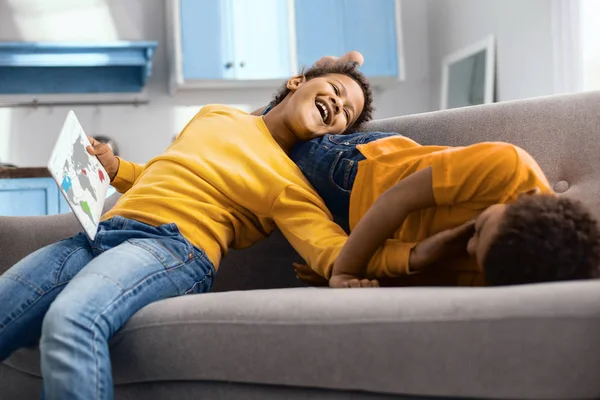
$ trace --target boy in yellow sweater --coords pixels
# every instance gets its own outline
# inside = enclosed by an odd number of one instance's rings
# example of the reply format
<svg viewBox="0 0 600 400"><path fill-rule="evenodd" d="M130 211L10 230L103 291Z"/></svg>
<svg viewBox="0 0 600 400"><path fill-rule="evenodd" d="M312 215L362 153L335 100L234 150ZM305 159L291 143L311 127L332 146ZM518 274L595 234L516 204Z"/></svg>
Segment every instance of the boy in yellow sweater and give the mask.
<svg viewBox="0 0 600 400"><path fill-rule="evenodd" d="M352 64L340 63L311 69L287 81L278 98L278 104L264 117L250 115L228 106L212 105L202 108L165 152L142 167L107 154L97 154L111 176L112 183L123 195L111 211L104 216L94 241L81 234L43 248L23 259L0 277L0 360L4 360L16 349L40 339L41 365L46 399L112 399L113 391L108 341L135 312L152 302L175 296L208 291L222 256L229 247L242 248L261 240L277 226L301 255L323 275L328 276L335 260L347 239L345 232L333 222L326 206L287 154L296 143L327 134L342 133L371 117L371 94L368 83ZM393 269L403 249L392 242L373 258L373 268Z"/></svg>
<svg viewBox="0 0 600 400"><path fill-rule="evenodd" d="M320 194L338 222L352 232L332 271L332 275L321 277L305 266L296 265L298 277L312 284L328 283L333 287L374 286L376 282L364 281L364 277L387 280L392 277L395 285L502 285L591 278L597 276L600 268L600 234L596 221L580 203L567 198L554 196L542 171L533 158L520 148L506 143L482 143L466 147L423 146L399 134L372 132L343 135L327 135L296 146L290 155ZM388 269L375 268L367 263L372 253L390 237L402 248L401 262Z"/></svg>

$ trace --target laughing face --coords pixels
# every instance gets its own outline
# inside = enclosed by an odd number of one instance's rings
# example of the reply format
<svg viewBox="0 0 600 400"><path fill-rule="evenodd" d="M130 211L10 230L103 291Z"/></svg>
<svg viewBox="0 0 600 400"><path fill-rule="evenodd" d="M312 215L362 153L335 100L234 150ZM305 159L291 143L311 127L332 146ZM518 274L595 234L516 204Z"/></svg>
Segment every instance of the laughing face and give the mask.
<svg viewBox="0 0 600 400"><path fill-rule="evenodd" d="M309 140L327 134L340 134L353 124L360 115L364 107L365 98L361 87L354 79L342 74L329 74L322 77L314 78L308 81L302 76L290 79L287 85L292 94L286 107L287 125L299 140Z"/></svg>

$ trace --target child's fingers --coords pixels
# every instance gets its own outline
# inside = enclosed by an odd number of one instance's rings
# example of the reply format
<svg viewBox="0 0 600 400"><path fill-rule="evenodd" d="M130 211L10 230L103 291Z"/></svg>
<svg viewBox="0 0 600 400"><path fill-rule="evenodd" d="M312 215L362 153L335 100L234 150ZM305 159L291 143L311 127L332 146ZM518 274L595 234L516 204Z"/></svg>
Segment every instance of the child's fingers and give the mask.
<svg viewBox="0 0 600 400"><path fill-rule="evenodd" d="M303 274L304 276L307 272L307 269L310 268L306 265L301 264L297 263L293 263L293 266L295 271L297 275Z"/></svg>
<svg viewBox="0 0 600 400"><path fill-rule="evenodd" d="M299 270L295 270L296 276L301 279L304 280L311 279L309 278L314 277L311 275L306 273L306 272Z"/></svg>
<svg viewBox="0 0 600 400"><path fill-rule="evenodd" d="M331 63L335 62L338 58L333 56L325 56L315 62L315 67L322 67L326 66Z"/></svg>
<svg viewBox="0 0 600 400"><path fill-rule="evenodd" d="M87 146L87 150L91 155L95 155L100 157L106 154L111 152L111 148L108 144L97 141L96 139L91 136L87 135L88 139L90 142L91 146Z"/></svg>
<svg viewBox="0 0 600 400"><path fill-rule="evenodd" d="M324 278L311 269L308 265L304 264L297 263L293 263L293 265L297 278L306 283L315 286L323 286L328 284L328 281Z"/></svg>
<svg viewBox="0 0 600 400"><path fill-rule="evenodd" d="M107 153L109 149L107 149L106 150L105 145L99 144L100 145L92 146L87 146L86 148L88 152L92 155L94 155L98 156L103 155Z"/></svg>
<svg viewBox="0 0 600 400"><path fill-rule="evenodd" d="M111 152L110 146L107 144L98 142L97 144L92 146L93 152L92 154L96 155L96 156L100 157Z"/></svg>
<svg viewBox="0 0 600 400"><path fill-rule="evenodd" d="M462 232L470 230L470 229L474 228L476 219L472 219L457 227L456 230Z"/></svg>
<svg viewBox="0 0 600 400"><path fill-rule="evenodd" d="M344 62L354 62L359 68L364 62L364 57L360 52L356 51L351 51L347 53L340 57L340 60Z"/></svg>
<svg viewBox="0 0 600 400"><path fill-rule="evenodd" d="M307 283L311 283L311 280L305 275L301 273L296 273L296 278L300 280Z"/></svg>
<svg viewBox="0 0 600 400"><path fill-rule="evenodd" d="M297 274L310 275L319 275L314 271L309 267L309 266L305 264L293 263L293 265L294 269Z"/></svg>
<svg viewBox="0 0 600 400"><path fill-rule="evenodd" d="M475 220L471 220L457 227L450 230L449 231L450 236L455 237L460 237L464 235L471 235L474 233L475 227Z"/></svg>

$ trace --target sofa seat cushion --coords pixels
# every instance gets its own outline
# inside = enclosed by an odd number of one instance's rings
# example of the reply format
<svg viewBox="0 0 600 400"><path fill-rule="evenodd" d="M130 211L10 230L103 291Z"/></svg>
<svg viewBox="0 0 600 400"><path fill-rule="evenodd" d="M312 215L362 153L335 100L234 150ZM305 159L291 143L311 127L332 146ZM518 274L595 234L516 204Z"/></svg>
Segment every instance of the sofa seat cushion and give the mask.
<svg viewBox="0 0 600 400"><path fill-rule="evenodd" d="M339 290L308 288L213 293L181 297L155 303L139 311L113 339L111 349L116 384L156 381L216 381L353 390L395 394L515 399L536 398L553 399L576 398L600 398L600 353L597 339L600 335L600 280L497 288L396 288ZM17 352L6 363L19 370L39 375L37 350L25 349Z"/></svg>

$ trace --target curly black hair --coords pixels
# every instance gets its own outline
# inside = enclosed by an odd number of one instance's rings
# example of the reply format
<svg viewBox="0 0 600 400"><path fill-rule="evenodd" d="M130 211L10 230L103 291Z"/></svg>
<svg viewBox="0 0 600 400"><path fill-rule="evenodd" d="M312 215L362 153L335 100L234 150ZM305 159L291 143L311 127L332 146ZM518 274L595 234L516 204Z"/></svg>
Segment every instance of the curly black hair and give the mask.
<svg viewBox="0 0 600 400"><path fill-rule="evenodd" d="M371 87L369 82L362 72L359 71L357 62L349 62L347 63L331 63L320 66L313 66L309 68L305 68L301 73L308 80L324 76L330 74L339 74L346 75L355 80L361 88L365 98L364 107L361 113L354 123L347 128L345 132L350 132L362 124L372 119L373 108L372 104L373 98ZM269 105L271 109L283 101L290 91L287 87L287 80L275 94L273 99Z"/></svg>
<svg viewBox="0 0 600 400"><path fill-rule="evenodd" d="M514 203L507 207L496 238L490 246L483 263L487 285L505 285L598 278L600 270L600 230L595 219L580 202L569 198L549 195L523 195Z"/></svg>

